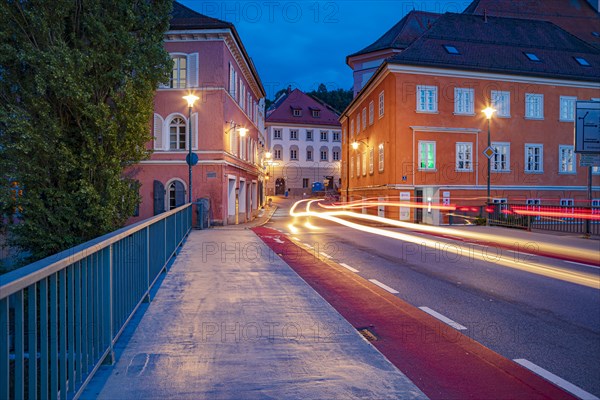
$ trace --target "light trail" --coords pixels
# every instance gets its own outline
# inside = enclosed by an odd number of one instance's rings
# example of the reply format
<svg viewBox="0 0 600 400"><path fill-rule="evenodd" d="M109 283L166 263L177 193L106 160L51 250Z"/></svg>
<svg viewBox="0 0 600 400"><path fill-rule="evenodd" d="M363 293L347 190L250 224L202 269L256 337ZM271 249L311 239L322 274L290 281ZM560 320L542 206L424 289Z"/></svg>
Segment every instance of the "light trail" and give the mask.
<svg viewBox="0 0 600 400"><path fill-rule="evenodd" d="M366 214L360 214L347 211L316 212L310 210L311 205L320 200L300 200L294 204L290 210L290 215L296 217L315 217L342 225L353 229L415 244L454 255L454 261L458 257L474 258L519 270L569 282L600 290L600 277L592 274L546 265L529 263L511 260L505 257L497 257L492 259L488 253L475 251L471 248L464 249L456 244L440 242L399 232L363 225L340 218L342 216L379 222L404 228L415 229L414 224L406 223ZM552 245L554 249L558 248L558 254L562 256L570 254L577 255L578 260L584 251L580 249L574 250L566 246ZM497 242L502 238L492 235L486 235L479 233L468 232L465 236L479 241L486 236L490 241ZM419 230L439 234L441 227L418 226ZM306 202L306 211L296 211L297 205ZM594 254L595 259L599 256ZM452 231L454 237L456 232ZM596 260L593 264L597 264Z"/></svg>

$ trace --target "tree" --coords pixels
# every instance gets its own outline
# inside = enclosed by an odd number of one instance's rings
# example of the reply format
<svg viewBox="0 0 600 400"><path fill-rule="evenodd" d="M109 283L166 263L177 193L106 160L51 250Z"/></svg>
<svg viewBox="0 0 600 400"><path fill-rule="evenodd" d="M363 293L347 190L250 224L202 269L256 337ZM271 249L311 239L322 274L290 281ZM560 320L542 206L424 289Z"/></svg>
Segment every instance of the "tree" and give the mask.
<svg viewBox="0 0 600 400"><path fill-rule="evenodd" d="M346 90L340 88L333 91L328 91L325 84L321 83L316 91L312 91L307 94L316 98L324 102L332 107L339 112L343 111L349 105L353 98L353 93L352 89Z"/></svg>
<svg viewBox="0 0 600 400"><path fill-rule="evenodd" d="M4 0L0 5L0 201L5 213L15 212L9 195L11 182L17 182L24 195L19 198L20 214L17 222L9 226L12 243L29 254L28 262L47 256L121 227L139 202L133 179L123 172L149 155L144 145L150 140L150 125L155 87L166 79L172 64L163 46L163 34L168 29L172 0L38 0L34 1Z"/></svg>

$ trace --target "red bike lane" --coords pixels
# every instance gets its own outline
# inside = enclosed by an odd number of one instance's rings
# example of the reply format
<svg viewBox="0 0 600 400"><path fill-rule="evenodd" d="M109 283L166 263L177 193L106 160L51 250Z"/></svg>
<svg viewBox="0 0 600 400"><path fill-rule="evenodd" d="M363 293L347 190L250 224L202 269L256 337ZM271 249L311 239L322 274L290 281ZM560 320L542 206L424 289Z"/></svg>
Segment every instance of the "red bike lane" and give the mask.
<svg viewBox="0 0 600 400"><path fill-rule="evenodd" d="M372 344L419 387L430 399L574 399L575 397L516 363L498 354L442 322L361 277L332 262L321 260L314 254L300 247L279 231L263 227L257 227L252 230L277 254L346 319L357 329L368 328L377 338Z"/></svg>

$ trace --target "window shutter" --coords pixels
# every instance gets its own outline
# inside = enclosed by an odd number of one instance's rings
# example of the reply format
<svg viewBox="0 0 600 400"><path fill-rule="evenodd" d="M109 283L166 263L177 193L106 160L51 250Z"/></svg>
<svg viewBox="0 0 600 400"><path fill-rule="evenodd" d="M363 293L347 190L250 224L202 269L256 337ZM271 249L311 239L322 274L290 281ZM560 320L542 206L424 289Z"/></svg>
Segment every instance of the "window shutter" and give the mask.
<svg viewBox="0 0 600 400"><path fill-rule="evenodd" d="M157 215L165 211L165 198L164 200L165 193L164 186L159 180L154 180L153 190L154 206L154 215Z"/></svg>
<svg viewBox="0 0 600 400"><path fill-rule="evenodd" d="M187 77L188 87L198 87L198 53L192 53L187 55Z"/></svg>
<svg viewBox="0 0 600 400"><path fill-rule="evenodd" d="M164 149L164 145L163 140L164 142L163 133L163 119L160 115L155 113L154 116L154 150L162 150Z"/></svg>
<svg viewBox="0 0 600 400"><path fill-rule="evenodd" d="M175 197L176 207L179 207L185 204L185 189L183 183L179 181L174 181L175 187Z"/></svg>
<svg viewBox="0 0 600 400"><path fill-rule="evenodd" d="M191 137L192 143L192 149L197 151L198 147L198 139L199 135L198 126L198 115L199 114L195 113L191 115L191 128L193 129L192 134L192 139Z"/></svg>

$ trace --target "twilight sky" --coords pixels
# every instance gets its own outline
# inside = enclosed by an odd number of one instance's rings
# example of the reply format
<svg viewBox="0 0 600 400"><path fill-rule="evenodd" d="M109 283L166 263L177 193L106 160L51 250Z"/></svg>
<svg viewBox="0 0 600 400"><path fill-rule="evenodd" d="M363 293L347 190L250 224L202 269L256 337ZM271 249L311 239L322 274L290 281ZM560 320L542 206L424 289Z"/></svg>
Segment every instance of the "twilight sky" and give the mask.
<svg viewBox="0 0 600 400"><path fill-rule="evenodd" d="M289 1L285 0L215 0L178 0L184 5L196 11L209 16L234 23L250 56L254 62L267 93L267 98L272 99L277 90L291 85L305 91L315 90L320 82L327 84L328 91L340 88L350 89L352 85L352 72L345 62L346 56L362 49L376 40L411 10L438 12L461 12L470 4L471 0L420 0L416 1L398 0L342 0L334 1L312 0Z"/></svg>

